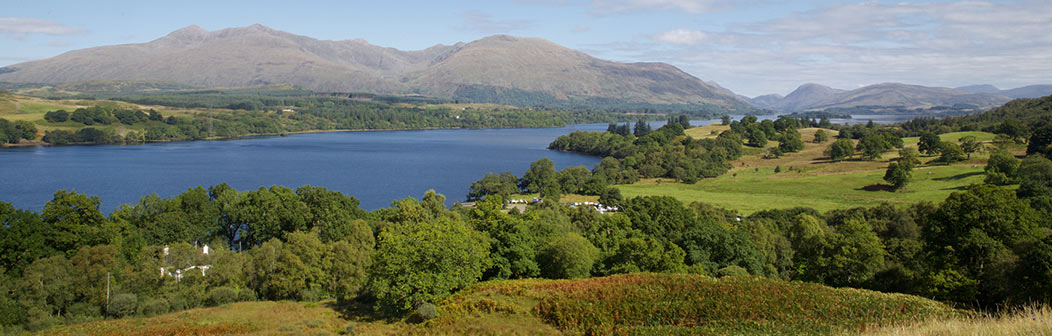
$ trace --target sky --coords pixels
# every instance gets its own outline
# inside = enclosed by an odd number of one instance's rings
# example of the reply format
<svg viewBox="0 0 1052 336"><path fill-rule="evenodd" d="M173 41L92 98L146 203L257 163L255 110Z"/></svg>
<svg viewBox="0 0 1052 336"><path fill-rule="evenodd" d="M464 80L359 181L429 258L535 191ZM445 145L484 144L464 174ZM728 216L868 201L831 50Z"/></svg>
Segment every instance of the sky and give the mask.
<svg viewBox="0 0 1052 336"><path fill-rule="evenodd" d="M470 41L498 33L543 38L603 59L624 62L667 62L705 81L713 81L741 95L787 94L803 83L817 83L845 90L888 81L946 88L987 83L1006 89L1035 84L1052 84L1052 0L996 1L992 0L936 1L619 0L358 1L221 1L106 1L0 0L0 67L55 56L68 51L106 45L147 42L193 24L211 30L260 24L279 30L324 40L363 39L375 45L411 50Z"/></svg>

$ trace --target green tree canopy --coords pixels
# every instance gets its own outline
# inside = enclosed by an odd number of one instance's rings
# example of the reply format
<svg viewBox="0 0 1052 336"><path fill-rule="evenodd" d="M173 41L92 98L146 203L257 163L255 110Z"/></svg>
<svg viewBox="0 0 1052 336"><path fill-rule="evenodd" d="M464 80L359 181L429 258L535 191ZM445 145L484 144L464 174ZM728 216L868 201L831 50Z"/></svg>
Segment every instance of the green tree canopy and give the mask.
<svg viewBox="0 0 1052 336"><path fill-rule="evenodd" d="M839 139L833 142L825 151L825 155L827 155L831 160L838 161L846 159L851 157L854 153L854 149L853 142L848 139Z"/></svg>
<svg viewBox="0 0 1052 336"><path fill-rule="evenodd" d="M547 278L558 279L584 278L590 276L592 268L599 255L599 250L588 240L576 233L569 233L551 241L538 257L540 261L542 274Z"/></svg>
<svg viewBox="0 0 1052 336"><path fill-rule="evenodd" d="M928 132L923 134L920 138L918 144L918 150L923 153L927 155L933 155L939 152L942 148L942 142L940 138L933 133Z"/></svg>
<svg viewBox="0 0 1052 336"><path fill-rule="evenodd" d="M367 288L378 300L377 307L385 310L406 311L423 302L435 302L449 295L452 291L463 288L478 281L490 264L489 255L490 245L485 235L468 227L464 223L446 218L418 223L398 223L386 226L380 234L370 270L371 278Z"/></svg>
<svg viewBox="0 0 1052 336"><path fill-rule="evenodd" d="M985 182L997 185L1005 185L1017 183L1018 179L1018 172L1020 161L1012 155L1004 151L994 151L990 156L988 163L984 170L986 177Z"/></svg>
<svg viewBox="0 0 1052 336"><path fill-rule="evenodd" d="M520 189L530 193L537 192L543 192L547 189L559 189L557 177L557 173L554 168L554 164L549 158L544 158L531 163L530 167L520 180L519 185Z"/></svg>
<svg viewBox="0 0 1052 336"><path fill-rule="evenodd" d="M905 187L912 177L912 166L905 164L900 164L896 162L891 162L888 166L884 178L885 181L892 185L893 189L899 190Z"/></svg>

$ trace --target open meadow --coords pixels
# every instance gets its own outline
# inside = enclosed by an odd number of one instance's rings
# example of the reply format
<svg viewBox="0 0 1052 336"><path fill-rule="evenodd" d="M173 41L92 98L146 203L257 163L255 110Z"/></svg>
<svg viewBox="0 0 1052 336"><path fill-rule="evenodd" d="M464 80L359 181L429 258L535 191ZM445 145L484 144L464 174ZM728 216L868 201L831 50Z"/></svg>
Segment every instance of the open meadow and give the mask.
<svg viewBox="0 0 1052 336"><path fill-rule="evenodd" d="M727 174L711 179L703 179L695 184L683 184L670 179L646 179L634 184L617 186L626 198L646 195L674 197L685 202L702 202L737 211L744 216L763 209L809 207L820 211L874 205L884 202L900 205L906 205L922 201L940 202L954 191L963 190L966 186L982 182L984 168L990 151L974 154L971 159L949 165L929 164L936 156L922 156L923 165L914 169L912 180L905 189L897 192L888 191L883 177L888 163L898 157L897 151L888 152L876 161L854 159L836 162L830 161L823 152L833 140L818 144L812 142L817 128L799 129L806 146L801 152L786 154L778 158L764 158L762 150L747 147L746 154L741 159L729 162L734 166ZM940 135L943 141L957 142L959 138L970 135L985 143L986 149L993 148L993 134L982 132L959 132ZM726 126L711 125L689 129L686 134L698 138L710 137L714 131L718 132ZM918 137L904 138L906 147L916 147ZM1016 146L1008 149L1018 154L1022 149ZM766 148L777 147L777 141L771 141ZM834 137L837 131L827 130Z"/></svg>

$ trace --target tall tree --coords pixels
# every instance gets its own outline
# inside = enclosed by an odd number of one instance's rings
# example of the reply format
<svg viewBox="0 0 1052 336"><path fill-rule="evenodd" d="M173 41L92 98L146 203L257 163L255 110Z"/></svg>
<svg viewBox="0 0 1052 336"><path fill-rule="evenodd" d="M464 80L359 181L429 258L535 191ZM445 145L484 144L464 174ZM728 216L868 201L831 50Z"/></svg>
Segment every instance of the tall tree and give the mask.
<svg viewBox="0 0 1052 336"><path fill-rule="evenodd" d="M854 149L853 142L848 139L839 139L831 144L825 151L825 153L830 159L834 161L838 161L846 159L851 157L854 153Z"/></svg>
<svg viewBox="0 0 1052 336"><path fill-rule="evenodd" d="M470 228L462 222L446 219L417 223L399 223L386 226L380 234L370 270L371 278L367 289L378 298L377 309L391 311L406 311L421 303L438 301L450 295L452 291L463 288L478 281L491 262L488 257L490 247L485 235Z"/></svg>
<svg viewBox="0 0 1052 336"><path fill-rule="evenodd" d="M900 190L912 179L912 166L907 164L902 164L895 162L890 162L884 176L884 180L891 184L894 190Z"/></svg>
<svg viewBox="0 0 1052 336"><path fill-rule="evenodd" d="M1052 152L1052 125L1048 125L1034 130L1027 144L1027 155L1035 154L1035 153L1044 155L1048 158Z"/></svg>
<svg viewBox="0 0 1052 336"><path fill-rule="evenodd" d="M641 137L645 136L650 133L652 129L646 121L641 118L635 125L633 133L636 137Z"/></svg>
<svg viewBox="0 0 1052 336"><path fill-rule="evenodd" d="M1017 174L1020 163L1020 161L1012 155L1004 151L994 151L990 156L988 163L984 170L986 177L985 182L997 185L1005 185L1017 183Z"/></svg>
<svg viewBox="0 0 1052 336"><path fill-rule="evenodd" d="M97 196L89 196L63 190L59 190L54 194L54 198L45 205L42 214L42 220L49 226L48 245L71 256L81 247L110 243L117 239L118 232L103 215L99 209L100 201Z"/></svg>
<svg viewBox="0 0 1052 336"><path fill-rule="evenodd" d="M967 154L967 159L969 159L973 153L979 152L982 148L982 144L977 140L975 136L966 136L959 139L961 143L961 147L963 151Z"/></svg>
<svg viewBox="0 0 1052 336"><path fill-rule="evenodd" d="M519 187L526 192L543 192L547 189L559 189L556 170L554 168L554 164L549 158L544 158L532 163L527 171L519 181Z"/></svg>
<svg viewBox="0 0 1052 336"><path fill-rule="evenodd" d="M920 138L918 144L918 150L923 153L927 155L933 155L939 152L943 148L941 140L938 136L933 133L928 132L923 134Z"/></svg>

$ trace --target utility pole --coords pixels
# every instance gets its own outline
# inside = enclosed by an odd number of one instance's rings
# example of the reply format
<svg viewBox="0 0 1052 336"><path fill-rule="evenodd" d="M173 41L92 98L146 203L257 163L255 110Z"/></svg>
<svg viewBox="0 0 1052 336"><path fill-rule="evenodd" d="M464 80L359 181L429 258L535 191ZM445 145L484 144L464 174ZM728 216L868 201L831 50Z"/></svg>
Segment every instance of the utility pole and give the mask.
<svg viewBox="0 0 1052 336"><path fill-rule="evenodd" d="M107 272L106 293L106 302L107 308L109 307L110 287L110 272Z"/></svg>

